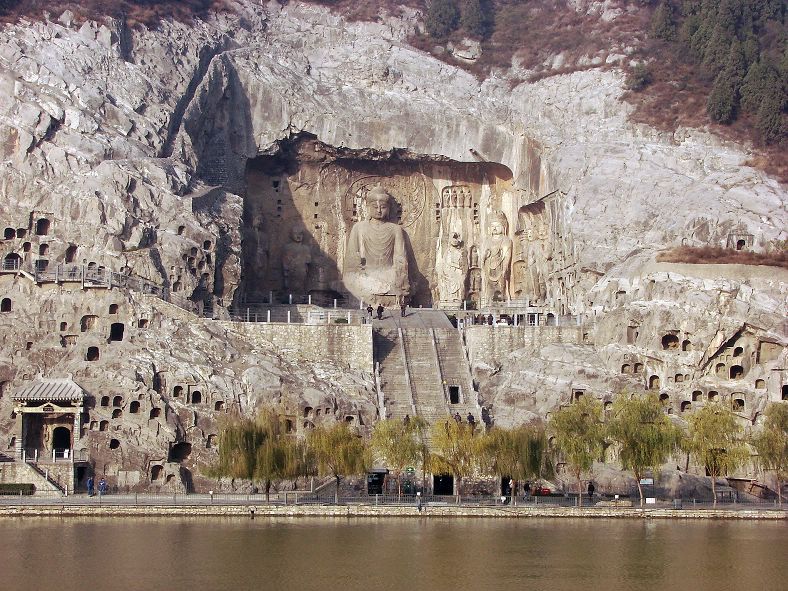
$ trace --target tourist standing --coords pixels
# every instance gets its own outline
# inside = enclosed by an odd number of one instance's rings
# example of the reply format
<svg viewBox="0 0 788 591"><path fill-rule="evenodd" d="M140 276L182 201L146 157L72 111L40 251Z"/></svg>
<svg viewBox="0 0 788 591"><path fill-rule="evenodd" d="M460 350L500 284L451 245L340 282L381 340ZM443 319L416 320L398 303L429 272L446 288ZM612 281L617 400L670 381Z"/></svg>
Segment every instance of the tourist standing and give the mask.
<svg viewBox="0 0 788 591"><path fill-rule="evenodd" d="M94 496L94 480L92 476L88 478L86 483L87 487L88 494L90 497Z"/></svg>
<svg viewBox="0 0 788 591"><path fill-rule="evenodd" d="M366 309L366 310L369 320L372 320L373 318L373 307L370 305L368 305Z"/></svg>
<svg viewBox="0 0 788 591"><path fill-rule="evenodd" d="M587 489L589 500L593 500L593 496L595 491L595 487L593 483L593 481L590 481L588 485Z"/></svg>
<svg viewBox="0 0 788 591"><path fill-rule="evenodd" d="M377 307L377 316L378 320L381 320L383 315L384 309L384 307L380 303Z"/></svg>
<svg viewBox="0 0 788 591"><path fill-rule="evenodd" d="M99 480L98 487L99 496L103 496L107 491L107 483L106 481L103 477Z"/></svg>

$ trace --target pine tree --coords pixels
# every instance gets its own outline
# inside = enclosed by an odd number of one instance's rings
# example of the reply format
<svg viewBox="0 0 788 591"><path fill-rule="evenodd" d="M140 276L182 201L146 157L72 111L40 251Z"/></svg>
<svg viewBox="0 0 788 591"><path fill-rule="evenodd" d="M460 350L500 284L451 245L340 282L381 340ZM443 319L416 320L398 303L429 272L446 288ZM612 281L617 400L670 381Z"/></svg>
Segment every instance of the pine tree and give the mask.
<svg viewBox="0 0 788 591"><path fill-rule="evenodd" d="M736 119L739 108L739 90L746 72L746 64L741 44L735 39L731 44L724 68L717 77L707 102L707 112L713 121L726 124Z"/></svg>
<svg viewBox="0 0 788 591"><path fill-rule="evenodd" d="M773 144L780 143L786 136L786 129L785 118L782 112L782 102L780 99L776 88L762 101L758 111L755 126L761 140L765 144Z"/></svg>
<svg viewBox="0 0 788 591"><path fill-rule="evenodd" d="M761 104L767 97L774 92L779 92L781 84L778 71L768 59L764 58L751 64L743 80L740 91L741 97L741 106L743 110L752 113L756 113L760 110Z"/></svg>
<svg viewBox="0 0 788 591"><path fill-rule="evenodd" d="M676 39L677 31L672 6L668 1L663 1L657 8L652 16L651 29L651 33L652 37L666 41L672 41Z"/></svg>
<svg viewBox="0 0 788 591"><path fill-rule="evenodd" d="M707 100L707 113L714 122L725 124L731 123L736 118L738 98L736 80L727 71L723 71L716 78L711 92Z"/></svg>
<svg viewBox="0 0 788 591"><path fill-rule="evenodd" d="M443 39L456 29L459 25L460 13L455 0L432 0L429 5L425 21L425 26L428 33L431 37L438 39Z"/></svg>
<svg viewBox="0 0 788 591"><path fill-rule="evenodd" d="M493 11L491 7L483 0L463 0L461 7L461 24L464 30L473 37L483 38L487 36L491 29L491 18Z"/></svg>

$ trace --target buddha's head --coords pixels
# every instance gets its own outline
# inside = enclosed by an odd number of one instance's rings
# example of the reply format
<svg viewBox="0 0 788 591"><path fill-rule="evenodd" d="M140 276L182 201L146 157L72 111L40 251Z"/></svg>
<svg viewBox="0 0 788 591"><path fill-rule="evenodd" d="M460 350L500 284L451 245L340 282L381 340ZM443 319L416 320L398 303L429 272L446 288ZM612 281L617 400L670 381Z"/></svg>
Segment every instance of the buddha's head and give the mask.
<svg viewBox="0 0 788 591"><path fill-rule="evenodd" d="M291 240L296 243L301 243L303 240L303 232L301 229L297 228L293 227L295 228L292 228L290 236L291 236Z"/></svg>
<svg viewBox="0 0 788 591"><path fill-rule="evenodd" d="M492 236L508 235L508 221L504 213L500 211L498 211L493 214L489 223L489 231Z"/></svg>
<svg viewBox="0 0 788 591"><path fill-rule="evenodd" d="M387 220L390 212L390 204L391 196L381 186L376 186L367 193L366 198L366 204L368 213L371 218L376 220L383 221Z"/></svg>

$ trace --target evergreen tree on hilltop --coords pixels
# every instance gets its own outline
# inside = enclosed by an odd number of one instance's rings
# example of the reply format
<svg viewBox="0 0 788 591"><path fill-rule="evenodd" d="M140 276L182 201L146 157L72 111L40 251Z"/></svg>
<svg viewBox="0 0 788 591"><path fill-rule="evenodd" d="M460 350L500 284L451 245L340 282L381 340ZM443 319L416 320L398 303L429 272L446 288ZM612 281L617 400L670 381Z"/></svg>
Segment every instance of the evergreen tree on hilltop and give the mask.
<svg viewBox="0 0 788 591"><path fill-rule="evenodd" d="M432 0L429 5L425 22L425 27L431 38L442 39L448 36L452 32L457 29L460 21L460 12L457 5L456 0Z"/></svg>
<svg viewBox="0 0 788 591"><path fill-rule="evenodd" d="M788 135L788 129L786 129L786 118L782 113L782 104L776 93L771 93L761 104L758 110L755 126L761 141L766 144L779 143L783 141Z"/></svg>
<svg viewBox="0 0 788 591"><path fill-rule="evenodd" d="M494 10L487 0L463 0L461 7L461 17L460 21L463 28L470 35L480 38L487 37L493 28Z"/></svg>
<svg viewBox="0 0 788 591"><path fill-rule="evenodd" d="M671 41L675 40L677 35L675 19L672 6L669 2L663 1L656 9L652 18L651 29L650 33L654 38L666 41Z"/></svg>
<svg viewBox="0 0 788 591"><path fill-rule="evenodd" d="M741 86L741 105L743 110L752 113L757 113L763 101L773 94L778 101L783 97L784 91L779 72L775 64L765 55L763 58L751 64Z"/></svg>
<svg viewBox="0 0 788 591"><path fill-rule="evenodd" d="M717 76L707 102L707 112L712 120L719 123L727 124L735 120L739 109L739 90L745 75L746 65L741 45L738 41L734 40L729 50L727 61L724 68Z"/></svg>

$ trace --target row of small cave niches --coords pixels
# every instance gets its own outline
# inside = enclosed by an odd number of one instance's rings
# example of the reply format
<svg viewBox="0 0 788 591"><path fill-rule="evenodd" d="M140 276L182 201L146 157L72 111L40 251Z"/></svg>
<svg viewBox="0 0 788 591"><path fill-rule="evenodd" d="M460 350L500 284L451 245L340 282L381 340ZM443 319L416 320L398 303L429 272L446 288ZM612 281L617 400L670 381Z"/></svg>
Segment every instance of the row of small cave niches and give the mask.
<svg viewBox="0 0 788 591"><path fill-rule="evenodd" d="M52 224L50 219L41 214L33 211L30 215L30 221L27 227L21 227L15 228L11 226L6 226L3 230L2 236L4 240L24 239L31 233L37 236L48 236L51 230Z"/></svg>
<svg viewBox="0 0 788 591"><path fill-rule="evenodd" d="M691 411L694 405L699 406L705 403L722 403L729 400L731 411L739 413L747 412L747 402L745 393L721 394L715 390L709 390L705 392L695 389L688 398L686 395L672 396L664 392L659 395L659 399L665 408L666 414L674 414L674 403L678 403L678 412L685 413ZM605 400L602 405L606 414L612 411L612 400ZM574 402L587 394L582 390L574 390L573 398ZM788 385L782 387L782 400L788 401Z"/></svg>

